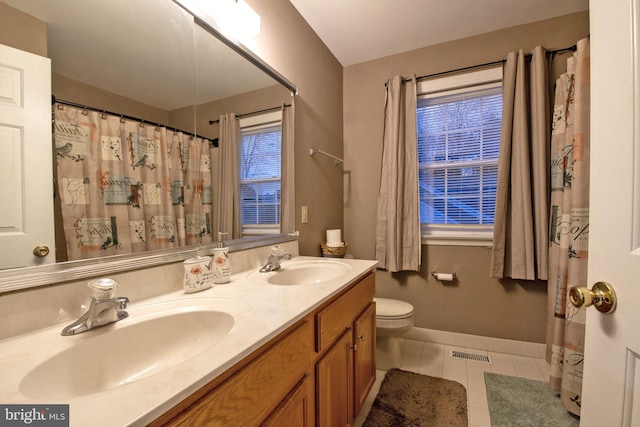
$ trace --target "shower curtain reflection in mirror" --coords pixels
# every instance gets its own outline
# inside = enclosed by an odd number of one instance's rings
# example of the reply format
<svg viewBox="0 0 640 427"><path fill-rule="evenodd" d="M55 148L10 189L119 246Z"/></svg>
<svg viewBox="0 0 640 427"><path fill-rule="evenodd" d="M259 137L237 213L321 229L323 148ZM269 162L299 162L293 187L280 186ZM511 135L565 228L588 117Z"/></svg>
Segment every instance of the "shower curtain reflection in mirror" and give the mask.
<svg viewBox="0 0 640 427"><path fill-rule="evenodd" d="M210 144L208 140L178 131L118 116L56 103L54 107L54 140L56 159L56 189L60 202L64 232L69 260L139 252L157 249L173 248L211 242L211 232L213 207L210 153Z"/></svg>

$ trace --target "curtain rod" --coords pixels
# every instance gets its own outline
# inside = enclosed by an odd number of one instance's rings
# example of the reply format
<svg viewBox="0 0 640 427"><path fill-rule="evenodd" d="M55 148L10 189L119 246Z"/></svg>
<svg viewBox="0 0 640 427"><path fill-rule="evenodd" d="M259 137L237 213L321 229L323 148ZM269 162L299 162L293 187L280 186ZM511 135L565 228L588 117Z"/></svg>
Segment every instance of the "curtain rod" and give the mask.
<svg viewBox="0 0 640 427"><path fill-rule="evenodd" d="M236 116L236 118L239 118L252 115L273 111L280 109L284 107L289 107L292 105L290 104L284 104L280 106L272 107L260 110L241 114ZM209 120L209 124L211 125L215 123L219 123L219 119L217 120Z"/></svg>
<svg viewBox="0 0 640 427"><path fill-rule="evenodd" d="M155 123L150 121L127 115L113 112L106 110L88 106L69 101L58 99L52 94L52 105L56 103L78 108L88 110L120 117L126 119L148 124L157 127L163 127L171 129L175 131L181 132L189 136L199 138L210 141L214 147L218 147L217 139L205 137L165 125L159 123Z"/></svg>
<svg viewBox="0 0 640 427"><path fill-rule="evenodd" d="M451 70L416 77L416 81L418 81L443 75L461 72L466 71L473 69L486 67L494 65L503 64L507 59L502 59L494 61L476 65L469 66ZM574 44L574 45L564 48L547 51L546 55L551 56L552 60L556 54L568 51L576 51L578 46ZM527 58L531 58L532 54L526 54L525 57ZM403 82L411 81L413 79L402 79ZM385 86L387 84L385 81Z"/></svg>

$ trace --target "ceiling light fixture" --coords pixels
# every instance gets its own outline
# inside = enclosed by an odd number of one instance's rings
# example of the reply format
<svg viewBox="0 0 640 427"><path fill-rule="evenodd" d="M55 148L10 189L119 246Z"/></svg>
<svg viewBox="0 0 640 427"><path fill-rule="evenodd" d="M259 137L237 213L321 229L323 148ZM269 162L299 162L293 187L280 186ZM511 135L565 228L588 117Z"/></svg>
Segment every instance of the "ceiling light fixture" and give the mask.
<svg viewBox="0 0 640 427"><path fill-rule="evenodd" d="M204 13L213 19L221 31L226 35L232 38L241 39L249 37L254 37L259 34L261 21L259 15L243 0L191 0L187 2L183 0L179 0L180 3L190 3L196 6Z"/></svg>

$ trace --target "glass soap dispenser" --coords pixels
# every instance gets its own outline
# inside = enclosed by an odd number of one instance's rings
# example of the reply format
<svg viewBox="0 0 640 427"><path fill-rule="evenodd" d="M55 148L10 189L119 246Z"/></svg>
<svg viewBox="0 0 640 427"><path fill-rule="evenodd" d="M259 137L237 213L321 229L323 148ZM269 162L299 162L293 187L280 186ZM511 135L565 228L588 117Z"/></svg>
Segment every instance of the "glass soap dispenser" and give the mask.
<svg viewBox="0 0 640 427"><path fill-rule="evenodd" d="M228 255L228 250L229 248L224 245L223 237L229 233L218 232L218 240L216 243L216 247L213 251L213 280L215 284L222 284L230 282L231 272L231 266Z"/></svg>

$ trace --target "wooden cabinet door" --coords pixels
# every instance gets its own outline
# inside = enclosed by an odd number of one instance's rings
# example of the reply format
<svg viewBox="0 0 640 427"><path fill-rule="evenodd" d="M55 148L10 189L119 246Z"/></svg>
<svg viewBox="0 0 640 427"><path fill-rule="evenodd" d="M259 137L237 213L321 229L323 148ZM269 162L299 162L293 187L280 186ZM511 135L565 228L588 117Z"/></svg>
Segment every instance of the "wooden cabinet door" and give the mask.
<svg viewBox="0 0 640 427"><path fill-rule="evenodd" d="M352 391L353 357L352 331L350 327L316 364L316 425L323 426L339 427L352 425L353 419L353 396Z"/></svg>
<svg viewBox="0 0 640 427"><path fill-rule="evenodd" d="M263 427L312 427L313 423L314 410L313 379L307 375L296 387L284 401L261 425Z"/></svg>
<svg viewBox="0 0 640 427"><path fill-rule="evenodd" d="M374 384L376 375L375 358L375 337L376 327L375 322L376 316L375 303L371 303L356 320L354 324L354 332L353 340L356 345L354 355L354 417L357 417L360 412L369 392Z"/></svg>

